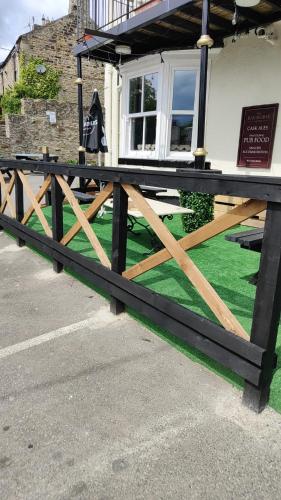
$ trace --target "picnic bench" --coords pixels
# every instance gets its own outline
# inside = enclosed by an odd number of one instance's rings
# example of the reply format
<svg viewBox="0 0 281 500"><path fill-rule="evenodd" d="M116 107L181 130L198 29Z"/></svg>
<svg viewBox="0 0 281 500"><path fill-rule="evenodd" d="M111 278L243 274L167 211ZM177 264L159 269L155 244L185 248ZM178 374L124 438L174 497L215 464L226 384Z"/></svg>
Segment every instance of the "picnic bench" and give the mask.
<svg viewBox="0 0 281 500"><path fill-rule="evenodd" d="M87 192L89 188L92 192L93 188L90 186L85 189L85 193L84 191L82 192L80 188L73 188L72 190L75 196L80 202L81 204L85 204L90 203L95 199L95 195L92 194ZM162 188L159 188L151 186L145 186L139 185L140 188L145 197L150 198L156 198L157 194L167 192L167 190Z"/></svg>
<svg viewBox="0 0 281 500"><path fill-rule="evenodd" d="M129 197L127 216L128 220L127 229L130 232L134 234L139 234L135 232L135 226L139 226L145 229L145 231L149 234L152 247L152 251L157 250L163 247L160 241L151 229L149 224L142 223L143 214L134 206L132 202ZM167 218L172 221L174 215L183 214L193 213L194 211L190 209L173 205L171 204L156 200L157 199L145 198L150 207L160 218L162 222ZM108 208L112 210L113 208L113 198L106 201L104 205Z"/></svg>
<svg viewBox="0 0 281 500"><path fill-rule="evenodd" d="M17 160L22 160L39 161L43 161L44 158L43 153L16 153L15 156ZM56 155L49 154L49 161L54 161L56 164L57 162L59 157Z"/></svg>
<svg viewBox="0 0 281 500"><path fill-rule="evenodd" d="M225 239L239 244L241 248L243 248L258 252L261 252L262 243L263 239L264 231L261 227L257 229L245 231L231 234L226 236Z"/></svg>
<svg viewBox="0 0 281 500"><path fill-rule="evenodd" d="M167 193L167 190L168 189L151 186L140 185L139 187L146 198L157 198L155 197L159 194Z"/></svg>
<svg viewBox="0 0 281 500"><path fill-rule="evenodd" d="M225 236L226 240L239 244L241 248L251 250L257 252L261 252L262 245L264 233L264 229L258 228L259 229L248 230L240 232L230 234ZM259 274L259 270L249 278L249 282L254 285L257 285L258 278Z"/></svg>

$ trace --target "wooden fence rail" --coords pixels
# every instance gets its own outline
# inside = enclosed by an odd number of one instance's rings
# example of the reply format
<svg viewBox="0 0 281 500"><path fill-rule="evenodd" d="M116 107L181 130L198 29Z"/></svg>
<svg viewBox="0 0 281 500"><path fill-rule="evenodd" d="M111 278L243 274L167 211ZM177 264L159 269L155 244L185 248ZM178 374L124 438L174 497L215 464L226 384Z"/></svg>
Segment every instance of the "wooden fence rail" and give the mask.
<svg viewBox="0 0 281 500"><path fill-rule="evenodd" d="M152 170L117 168L97 168L40 162L23 162L12 160L0 160L0 226L14 234L19 244L29 244L53 258L55 271L60 273L65 265L111 295L111 311L116 314L122 312L126 305L135 309L178 338L201 351L245 379L244 402L256 411L261 411L268 401L270 386L276 360L275 351L281 304L281 179L227 175L212 171L178 170L171 172ZM186 251L266 209L267 210L259 276L250 338L236 318L188 255ZM139 185L170 187L184 190L245 197L247 201L203 227L177 241L165 225L149 205L139 189ZM220 325L196 314L190 310L134 282L135 277L169 260L174 260L217 318ZM126 270L127 223L128 199L132 200L163 244L164 248ZM104 250L95 232L95 222L91 222L105 201L113 195L112 247L111 260ZM82 210L67 180L68 176L107 182L105 189L97 195L86 211ZM68 248L68 244L79 231L84 231L99 259L100 263ZM63 223L63 206L69 202L77 219L73 226L65 234ZM51 189L52 211L52 225L48 223L41 202L49 189ZM28 174L33 171L42 172L42 185L37 193L33 193ZM35 212L46 234L40 234L27 225L30 218ZM24 213L24 196L29 200L30 205ZM4 176L7 169L12 175L7 183Z"/></svg>

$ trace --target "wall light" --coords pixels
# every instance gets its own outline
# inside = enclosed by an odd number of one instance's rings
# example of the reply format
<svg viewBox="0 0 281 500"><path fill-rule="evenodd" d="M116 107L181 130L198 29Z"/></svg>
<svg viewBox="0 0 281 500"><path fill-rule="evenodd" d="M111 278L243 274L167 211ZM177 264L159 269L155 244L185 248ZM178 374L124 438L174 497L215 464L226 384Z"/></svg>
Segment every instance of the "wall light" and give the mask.
<svg viewBox="0 0 281 500"><path fill-rule="evenodd" d="M116 54L123 55L130 55L131 53L131 47L127 45L116 45L115 50Z"/></svg>
<svg viewBox="0 0 281 500"><path fill-rule="evenodd" d="M236 0L236 5L240 7L252 7L258 5L260 2L260 0Z"/></svg>

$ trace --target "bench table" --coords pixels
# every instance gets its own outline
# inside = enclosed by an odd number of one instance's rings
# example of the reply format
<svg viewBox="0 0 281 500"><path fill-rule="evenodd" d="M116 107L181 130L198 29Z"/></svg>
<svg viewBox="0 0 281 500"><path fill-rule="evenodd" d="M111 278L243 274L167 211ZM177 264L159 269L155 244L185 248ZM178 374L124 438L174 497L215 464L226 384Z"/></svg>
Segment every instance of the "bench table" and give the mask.
<svg viewBox="0 0 281 500"><path fill-rule="evenodd" d="M127 213L128 217L128 221L127 230L134 234L139 234L135 232L135 226L138 225L146 230L150 237L152 246L152 250L157 250L163 247L162 245L148 224L144 224L140 219L143 219L143 214L136 208L130 206L131 201L129 197L128 211ZM173 205L168 203L162 202L154 199L146 198L147 202L153 210L160 218L163 222L167 218L172 221L174 215L183 214L190 214L195 212L190 209ZM113 201L114 200L110 199L105 202L104 206L112 210L113 208Z"/></svg>

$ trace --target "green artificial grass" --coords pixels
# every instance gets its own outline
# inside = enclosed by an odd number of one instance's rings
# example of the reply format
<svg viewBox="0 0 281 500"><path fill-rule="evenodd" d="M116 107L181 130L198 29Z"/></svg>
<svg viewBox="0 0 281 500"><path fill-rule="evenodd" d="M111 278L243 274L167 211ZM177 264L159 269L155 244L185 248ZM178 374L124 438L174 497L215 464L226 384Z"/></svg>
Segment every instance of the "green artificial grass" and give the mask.
<svg viewBox="0 0 281 500"><path fill-rule="evenodd" d="M189 255L243 326L249 334L251 329L254 302L256 287L249 283L249 276L255 273L259 267L260 254L255 252L241 249L239 245L225 240L225 234L246 229L239 226L209 240L188 252ZM208 307L177 265L173 259L134 279L136 282L175 301L197 313L214 321L218 322ZM129 309L129 313L194 361L203 364L238 387L242 387L243 383L242 379L195 349L188 346L160 328L136 312ZM142 260L151 249L150 238L146 231L140 227L136 226L136 234L128 233L127 256L127 268ZM100 242L110 259L111 257L112 214L107 213L102 217L97 217L93 225ZM69 244L70 248L99 262L97 257L82 229ZM281 413L281 360L275 372L271 388L270 404L273 408ZM185 234L183 230L180 216L175 216L172 221L167 220L166 224L177 240ZM77 221L70 206L64 206L64 233ZM43 228L35 215L29 220L29 226L43 234ZM44 213L51 226L51 207L46 207ZM277 343L277 354L279 354L281 341L280 328ZM83 209L88 208L84 204Z"/></svg>

